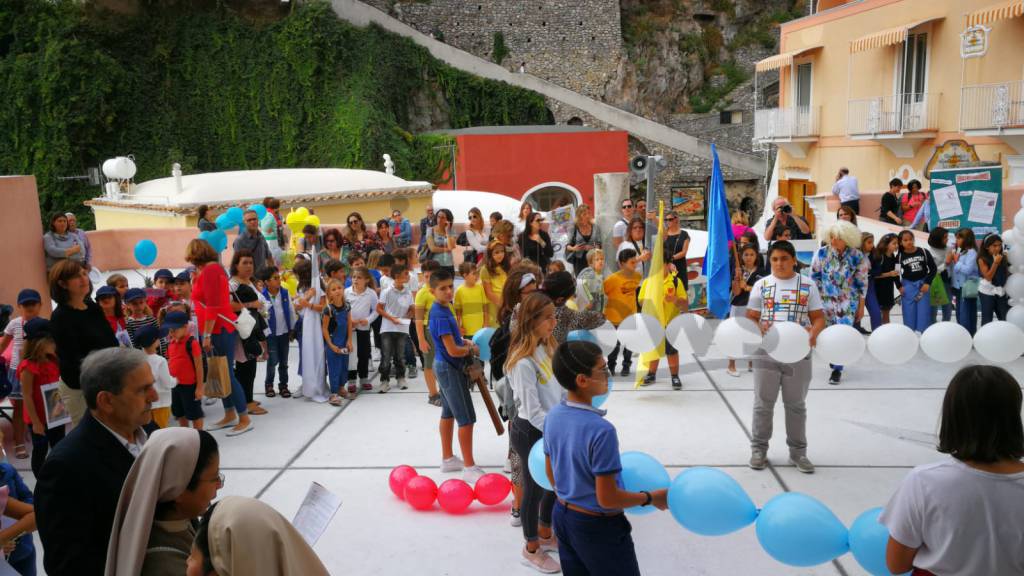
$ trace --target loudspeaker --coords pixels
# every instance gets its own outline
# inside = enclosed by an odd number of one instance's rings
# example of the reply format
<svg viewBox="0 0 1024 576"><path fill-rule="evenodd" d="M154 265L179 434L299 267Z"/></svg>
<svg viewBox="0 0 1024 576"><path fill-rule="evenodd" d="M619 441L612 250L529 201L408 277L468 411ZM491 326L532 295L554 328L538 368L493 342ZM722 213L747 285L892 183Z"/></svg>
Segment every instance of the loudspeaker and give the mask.
<svg viewBox="0 0 1024 576"><path fill-rule="evenodd" d="M632 158L629 163L631 172L638 176L645 177L648 164L648 156L637 156Z"/></svg>

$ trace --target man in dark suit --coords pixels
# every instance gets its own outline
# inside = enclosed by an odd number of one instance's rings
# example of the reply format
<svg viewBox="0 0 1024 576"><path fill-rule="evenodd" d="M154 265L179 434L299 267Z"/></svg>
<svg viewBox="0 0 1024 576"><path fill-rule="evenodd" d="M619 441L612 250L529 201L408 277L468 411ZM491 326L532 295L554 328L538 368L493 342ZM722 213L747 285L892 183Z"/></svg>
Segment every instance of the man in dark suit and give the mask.
<svg viewBox="0 0 1024 576"><path fill-rule="evenodd" d="M39 534L43 545L45 571L51 576L98 576L104 573L108 542L122 486L146 439L146 434L142 428L152 420L151 405L158 399L153 376L143 351L124 348L109 348L93 352L82 363L81 386L89 411L78 426L51 451L40 473L35 490L35 510Z"/></svg>

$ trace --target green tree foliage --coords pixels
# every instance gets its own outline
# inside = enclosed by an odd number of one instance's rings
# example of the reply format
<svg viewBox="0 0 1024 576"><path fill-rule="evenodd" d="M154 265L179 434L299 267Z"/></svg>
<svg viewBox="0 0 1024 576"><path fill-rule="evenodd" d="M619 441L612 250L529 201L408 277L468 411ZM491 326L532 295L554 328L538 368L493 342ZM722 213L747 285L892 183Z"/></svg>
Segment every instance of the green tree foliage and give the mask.
<svg viewBox="0 0 1024 576"><path fill-rule="evenodd" d="M43 211L73 208L99 190L58 181L57 176L77 174L113 155L135 154L139 181L169 175L171 162L179 161L190 171L302 167L346 167L382 169L382 153L390 153L401 177L440 182L450 156L444 136L411 134L408 129L414 94L426 90L439 90L448 105L451 127L553 123L542 96L501 83L475 77L445 65L408 40L375 27L357 28L339 20L326 2L305 3L282 21L262 26L251 25L223 11L191 11L147 5L138 17L88 17L78 2L40 0L6 0L0 4L0 85L5 87L6 103L0 110L0 173L37 175Z"/></svg>
<svg viewBox="0 0 1024 576"><path fill-rule="evenodd" d="M505 58L509 55L510 51L506 44L504 34L500 31L493 32L492 59L496 64L501 64Z"/></svg>

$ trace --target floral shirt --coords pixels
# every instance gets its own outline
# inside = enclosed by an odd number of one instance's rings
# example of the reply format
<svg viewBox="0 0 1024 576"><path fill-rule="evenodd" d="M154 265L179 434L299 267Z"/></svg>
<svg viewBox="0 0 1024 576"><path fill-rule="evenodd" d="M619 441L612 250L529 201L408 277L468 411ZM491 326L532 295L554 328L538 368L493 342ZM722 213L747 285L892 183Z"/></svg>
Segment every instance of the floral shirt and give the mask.
<svg viewBox="0 0 1024 576"><path fill-rule="evenodd" d="M865 296L868 284L869 260L860 250L848 248L841 254L827 244L816 251L811 267L811 276L817 286L823 301L823 311L829 325L838 324L853 325L860 299Z"/></svg>

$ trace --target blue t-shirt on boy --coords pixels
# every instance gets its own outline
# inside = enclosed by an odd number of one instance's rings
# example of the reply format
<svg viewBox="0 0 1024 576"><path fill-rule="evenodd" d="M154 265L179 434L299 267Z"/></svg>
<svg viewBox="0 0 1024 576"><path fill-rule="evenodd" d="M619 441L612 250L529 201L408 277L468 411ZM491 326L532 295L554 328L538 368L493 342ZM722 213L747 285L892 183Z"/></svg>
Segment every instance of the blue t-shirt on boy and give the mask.
<svg viewBox="0 0 1024 576"><path fill-rule="evenodd" d="M456 318L449 307L440 304L435 301L429 313L429 331L435 345L435 362L447 362L449 366L458 367L462 366L462 358L457 358L450 356L443 342L443 336L449 334L453 336L456 345L463 346L464 342Z"/></svg>
<svg viewBox="0 0 1024 576"><path fill-rule="evenodd" d="M544 453L550 457L555 481L555 490L559 499L592 511L605 513L616 512L621 510L603 508L598 503L596 493L596 476L615 474L618 487L623 487L621 476L622 467L619 454L619 446L615 427L603 417L606 412L589 405L564 400L547 414L544 426Z"/></svg>

